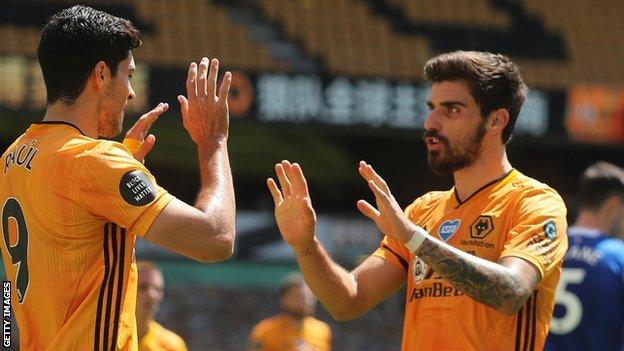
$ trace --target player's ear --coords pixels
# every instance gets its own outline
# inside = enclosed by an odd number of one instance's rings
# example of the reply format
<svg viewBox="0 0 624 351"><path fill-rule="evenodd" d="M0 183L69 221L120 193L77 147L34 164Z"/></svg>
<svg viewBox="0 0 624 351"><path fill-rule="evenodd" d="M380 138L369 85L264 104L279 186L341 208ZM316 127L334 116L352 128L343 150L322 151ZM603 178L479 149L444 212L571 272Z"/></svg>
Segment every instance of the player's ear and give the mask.
<svg viewBox="0 0 624 351"><path fill-rule="evenodd" d="M96 63L92 72L92 78L94 83L97 88L102 88L107 85L109 80L111 76L111 72L107 64L103 60Z"/></svg>
<svg viewBox="0 0 624 351"><path fill-rule="evenodd" d="M498 132L502 133L503 129L506 127L509 122L510 117L507 109L501 108L491 112L488 121L487 125L487 129L492 132Z"/></svg>
<svg viewBox="0 0 624 351"><path fill-rule="evenodd" d="M611 217L619 214L619 210L621 209L622 205L622 200L619 196L615 195L612 195L604 201L600 209L605 215L607 217Z"/></svg>

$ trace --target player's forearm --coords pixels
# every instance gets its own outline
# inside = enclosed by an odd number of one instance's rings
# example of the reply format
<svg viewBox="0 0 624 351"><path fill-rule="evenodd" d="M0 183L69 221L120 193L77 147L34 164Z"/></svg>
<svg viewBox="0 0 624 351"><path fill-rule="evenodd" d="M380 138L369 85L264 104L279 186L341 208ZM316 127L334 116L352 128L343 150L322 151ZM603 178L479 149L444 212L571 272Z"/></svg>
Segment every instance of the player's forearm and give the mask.
<svg viewBox="0 0 624 351"><path fill-rule="evenodd" d="M200 175L200 189L194 206L205 213L215 200L222 207L229 210L233 216L234 212L234 192L226 139L210 141L198 146L199 167Z"/></svg>
<svg viewBox="0 0 624 351"><path fill-rule="evenodd" d="M356 305L357 283L353 275L345 270L332 260L328 254L316 239L313 244L304 248L293 248L299 266L307 284L329 313L337 320L347 320L355 317L356 311L354 311Z"/></svg>
<svg viewBox="0 0 624 351"><path fill-rule="evenodd" d="M434 238L428 237L415 253L428 264L430 268L440 275L464 293L478 301L503 312L511 314L516 313L533 291L527 291L519 280L506 267L494 262L485 260L460 250Z"/></svg>
<svg viewBox="0 0 624 351"><path fill-rule="evenodd" d="M217 140L198 146L199 165L200 175L200 187L195 204L195 207L205 213L210 218L210 232L213 236L214 246L216 251L220 250L231 253L234 244L235 232L235 197L227 147L227 139Z"/></svg>

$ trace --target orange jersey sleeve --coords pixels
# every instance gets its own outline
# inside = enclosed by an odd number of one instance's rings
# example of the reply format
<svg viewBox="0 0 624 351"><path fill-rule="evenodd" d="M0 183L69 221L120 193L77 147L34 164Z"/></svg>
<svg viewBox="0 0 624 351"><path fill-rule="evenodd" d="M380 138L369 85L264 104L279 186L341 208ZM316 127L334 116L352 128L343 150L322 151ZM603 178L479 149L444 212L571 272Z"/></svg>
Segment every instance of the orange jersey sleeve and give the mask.
<svg viewBox="0 0 624 351"><path fill-rule="evenodd" d="M566 212L565 204L556 192L551 189L536 189L522 199L518 204L515 224L507 234L507 239L500 257L513 256L523 258L537 267L542 277L546 276L554 269L559 267L567 249L567 238L565 234L567 229Z"/></svg>
<svg viewBox="0 0 624 351"><path fill-rule="evenodd" d="M128 149L121 144L113 142L104 142L80 156L83 165L79 179L80 185L76 201L95 215L118 224L127 229L130 234L141 236L145 235L153 221L166 205L174 198L157 184L155 179L145 166L133 158Z"/></svg>

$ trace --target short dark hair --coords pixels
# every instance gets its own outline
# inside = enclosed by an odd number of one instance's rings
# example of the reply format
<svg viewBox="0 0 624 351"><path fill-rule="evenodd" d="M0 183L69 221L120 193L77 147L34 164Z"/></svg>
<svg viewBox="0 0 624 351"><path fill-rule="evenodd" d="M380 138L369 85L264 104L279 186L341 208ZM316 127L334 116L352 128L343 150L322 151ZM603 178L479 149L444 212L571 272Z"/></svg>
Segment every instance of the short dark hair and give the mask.
<svg viewBox="0 0 624 351"><path fill-rule="evenodd" d="M140 33L130 21L85 6L77 5L60 11L52 15L42 30L40 42L38 48L38 58L42 71L46 87L48 105L60 101L71 105L82 93L93 68L99 61L104 61L110 69L113 77L116 73L118 64L127 58L132 50L141 44L139 37Z"/></svg>
<svg viewBox="0 0 624 351"><path fill-rule="evenodd" d="M587 168L580 179L579 194L579 199L581 208L593 210L598 209L608 199L613 196L620 196L624 201L624 169L610 163L600 161Z"/></svg>
<svg viewBox="0 0 624 351"><path fill-rule="evenodd" d="M300 273L291 273L284 278L281 283L279 291L279 297L281 298L293 288L296 287L304 286L306 285L305 281Z"/></svg>
<svg viewBox="0 0 624 351"><path fill-rule="evenodd" d="M518 115L526 98L527 88L520 74L519 68L506 56L487 52L465 51L456 51L437 56L429 60L424 66L425 78L432 83L437 83L447 81L463 81L467 83L470 93L479 106L483 117L487 116L493 111L500 108L504 108L508 111L510 118L502 133L502 142L506 144L511 140Z"/></svg>

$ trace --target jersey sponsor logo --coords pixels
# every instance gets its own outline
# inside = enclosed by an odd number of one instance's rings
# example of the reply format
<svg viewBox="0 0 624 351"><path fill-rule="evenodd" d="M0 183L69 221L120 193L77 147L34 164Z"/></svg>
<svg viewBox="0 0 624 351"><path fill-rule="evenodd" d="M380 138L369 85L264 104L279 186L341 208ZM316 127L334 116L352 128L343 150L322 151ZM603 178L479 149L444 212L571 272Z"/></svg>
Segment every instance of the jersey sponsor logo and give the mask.
<svg viewBox="0 0 624 351"><path fill-rule="evenodd" d="M557 245L551 240L541 235L536 234L528 241L526 245L526 249L532 252L537 256L541 257L548 265L552 260L556 252Z"/></svg>
<svg viewBox="0 0 624 351"><path fill-rule="evenodd" d="M462 239L459 243L464 246L469 246L482 247L488 249L493 249L495 248L495 244L488 242L474 239L472 240L466 240Z"/></svg>
<svg viewBox="0 0 624 351"><path fill-rule="evenodd" d="M461 220L460 219L457 219L453 220L447 220L443 222L439 229L439 235L444 241L448 241L457 231L459 228L461 224Z"/></svg>
<svg viewBox="0 0 624 351"><path fill-rule="evenodd" d="M139 170L134 170L126 173L122 176L119 187L120 193L125 201L129 204L135 206L144 206L154 201L156 194L155 187L145 173Z"/></svg>
<svg viewBox="0 0 624 351"><path fill-rule="evenodd" d="M417 256L414 256L413 260L412 261L412 272L414 283L417 284L421 283L426 277L428 272L428 265L422 260Z"/></svg>
<svg viewBox="0 0 624 351"><path fill-rule="evenodd" d="M482 239L486 237L489 233L493 231L494 227L493 224L492 217L488 215L480 215L473 223L471 226L471 238L476 239Z"/></svg>
<svg viewBox="0 0 624 351"><path fill-rule="evenodd" d="M441 282L435 282L430 286L419 288L414 288L412 291L409 302L419 299L424 298L437 298L444 297L461 296L465 294L451 285L447 285Z"/></svg>
<svg viewBox="0 0 624 351"><path fill-rule="evenodd" d="M427 286L419 287L414 287L410 296L409 303L417 299L430 297L435 298L444 297L459 296L464 295L461 291L457 289L444 280L442 276L436 273L423 261L418 256L414 256L412 263L412 275L415 286L423 282L423 281L427 281Z"/></svg>
<svg viewBox="0 0 624 351"><path fill-rule="evenodd" d="M544 232L546 237L551 240L555 239L557 235L557 232L555 222L552 220L550 220L545 223L544 228Z"/></svg>

